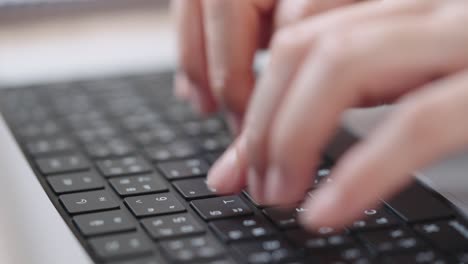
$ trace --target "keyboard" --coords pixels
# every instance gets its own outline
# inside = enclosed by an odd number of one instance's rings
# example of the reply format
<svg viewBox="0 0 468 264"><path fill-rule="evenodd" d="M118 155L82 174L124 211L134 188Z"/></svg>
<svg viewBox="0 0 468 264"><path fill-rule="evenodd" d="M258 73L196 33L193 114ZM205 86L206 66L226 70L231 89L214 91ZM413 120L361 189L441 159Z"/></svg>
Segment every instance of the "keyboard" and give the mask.
<svg viewBox="0 0 468 264"><path fill-rule="evenodd" d="M172 94L172 73L165 72L129 76L79 81L0 90L0 109L46 193L74 234L96 263L134 264L193 263L227 264L236 263L360 263L468 263L468 222L442 197L417 183L409 187L394 198L382 202L381 206L364 210L360 219L338 231L324 225L313 232L307 232L298 225L297 216L306 211L299 205L264 207L253 200L246 191L219 197L206 184L206 174L210 167L232 140L221 114L200 118L186 105L176 100ZM333 161L324 156L323 164L311 176L315 179L308 195L324 184L334 184L328 176L333 169Z"/></svg>

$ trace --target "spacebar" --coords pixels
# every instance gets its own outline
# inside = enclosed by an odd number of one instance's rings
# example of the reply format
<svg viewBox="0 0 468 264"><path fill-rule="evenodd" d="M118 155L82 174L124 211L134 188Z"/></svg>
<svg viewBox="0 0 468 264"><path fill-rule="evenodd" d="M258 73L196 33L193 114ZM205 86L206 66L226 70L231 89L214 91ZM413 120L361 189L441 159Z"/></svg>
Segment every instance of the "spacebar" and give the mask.
<svg viewBox="0 0 468 264"><path fill-rule="evenodd" d="M437 197L426 190L420 185L417 182L390 200L389 201L385 201L386 205L405 221L410 223L431 220L447 218L453 216L453 210L447 205L440 201Z"/></svg>

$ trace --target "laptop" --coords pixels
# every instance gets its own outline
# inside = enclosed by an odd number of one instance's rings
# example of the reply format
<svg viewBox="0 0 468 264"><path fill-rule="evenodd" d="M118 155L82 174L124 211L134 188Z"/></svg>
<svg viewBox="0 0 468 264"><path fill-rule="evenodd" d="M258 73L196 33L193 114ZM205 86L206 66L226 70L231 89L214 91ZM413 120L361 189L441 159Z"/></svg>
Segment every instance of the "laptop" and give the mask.
<svg viewBox="0 0 468 264"><path fill-rule="evenodd" d="M235 263L468 263L468 154L460 153L415 174L418 180L398 195L362 212L362 218L338 231L325 226L313 232L303 231L296 219L305 209L296 204L285 207L265 207L255 202L246 191L220 197L206 186L206 174L210 167L232 140L221 113L202 118L172 96L172 71L100 78L0 89L0 190L0 263L104 263L127 264L192 263L230 264ZM323 184L333 184L328 176L333 169L333 164L346 149L363 136L388 112L390 107L380 107L368 110L352 110L345 114L341 130L324 155L321 167L310 175L314 180L310 193Z"/></svg>

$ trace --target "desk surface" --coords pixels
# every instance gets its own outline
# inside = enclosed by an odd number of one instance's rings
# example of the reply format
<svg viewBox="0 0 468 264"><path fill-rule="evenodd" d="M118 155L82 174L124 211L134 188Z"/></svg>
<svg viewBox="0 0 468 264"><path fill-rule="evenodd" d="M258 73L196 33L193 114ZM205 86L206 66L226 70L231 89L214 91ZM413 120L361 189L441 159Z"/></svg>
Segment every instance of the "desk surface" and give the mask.
<svg viewBox="0 0 468 264"><path fill-rule="evenodd" d="M144 71L170 67L174 65L175 57L175 41L170 17L167 10L153 9L140 9L124 10L63 18L44 20L37 23L29 23L0 25L0 86L74 78L80 78L97 75Z"/></svg>

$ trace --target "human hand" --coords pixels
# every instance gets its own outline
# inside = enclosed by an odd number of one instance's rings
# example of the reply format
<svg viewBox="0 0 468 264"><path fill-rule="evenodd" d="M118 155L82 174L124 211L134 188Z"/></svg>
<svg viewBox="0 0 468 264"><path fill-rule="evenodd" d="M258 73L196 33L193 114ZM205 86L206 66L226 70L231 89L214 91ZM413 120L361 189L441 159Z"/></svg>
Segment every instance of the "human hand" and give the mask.
<svg viewBox="0 0 468 264"><path fill-rule="evenodd" d="M361 216L362 211L375 205L382 198L387 198L411 181L413 172L439 158L468 146L468 125L466 121L468 110L468 30L467 1L457 0L446 1L432 0L417 1L396 0L365 2L307 19L281 30L272 41L270 61L255 89L242 134L215 165L208 178L209 184L221 192L237 192L248 183L250 193L258 201L268 204L288 204L302 200L306 191L311 184L311 173L319 161L322 151L338 126L342 112L346 109L355 106L372 105L378 102L396 100L396 108L369 136L350 149L338 162L332 172L333 182L324 186L305 202L306 213L302 214L302 222L309 228L321 226L340 227Z"/></svg>
<svg viewBox="0 0 468 264"><path fill-rule="evenodd" d="M294 23L313 14L358 0L230 0L175 0L173 4L178 33L179 57L180 68L175 81L175 94L179 97L191 101L195 109L202 113L208 113L216 110L220 107L226 110L229 118L238 126L240 126L255 79L252 67L255 52L259 49L267 46L273 33L280 28Z"/></svg>

